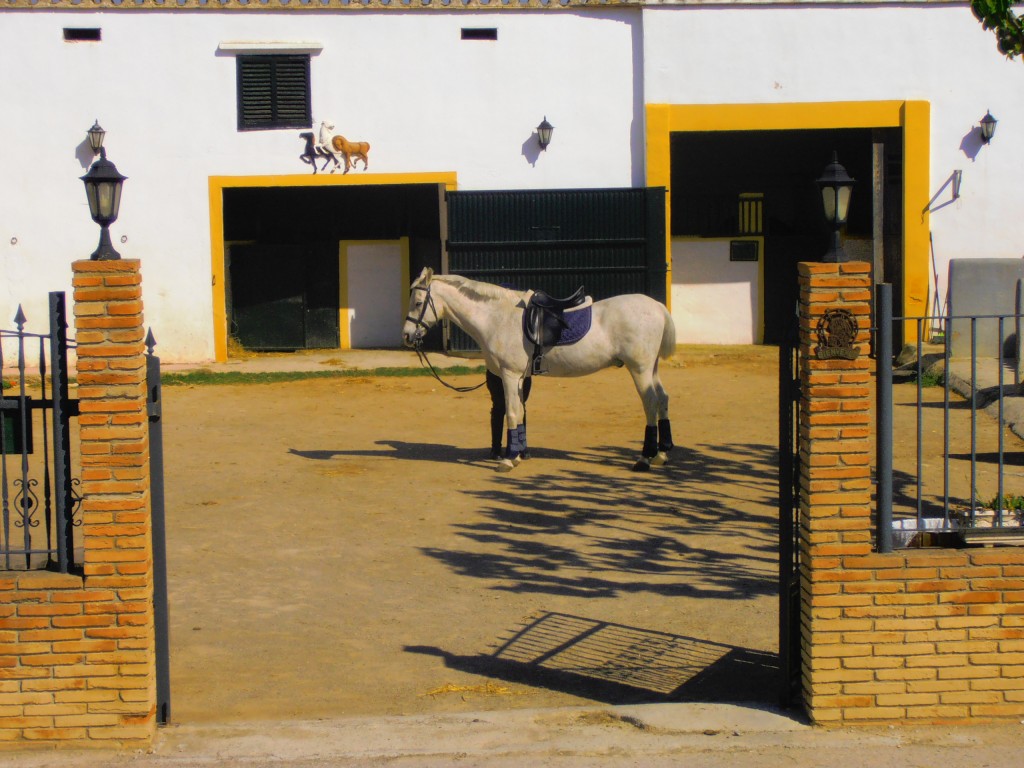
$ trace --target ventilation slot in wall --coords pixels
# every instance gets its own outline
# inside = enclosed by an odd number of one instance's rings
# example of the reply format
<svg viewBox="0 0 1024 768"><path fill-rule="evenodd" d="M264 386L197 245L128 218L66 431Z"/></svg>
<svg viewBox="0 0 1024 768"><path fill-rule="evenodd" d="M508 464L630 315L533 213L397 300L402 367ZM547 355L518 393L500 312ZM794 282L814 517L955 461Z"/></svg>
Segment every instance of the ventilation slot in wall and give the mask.
<svg viewBox="0 0 1024 768"><path fill-rule="evenodd" d="M67 42L71 42L92 41L97 42L101 40L101 28L63 28L63 39Z"/></svg>
<svg viewBox="0 0 1024 768"><path fill-rule="evenodd" d="M461 40L489 40L496 41L498 37L498 32L496 28L461 28Z"/></svg>

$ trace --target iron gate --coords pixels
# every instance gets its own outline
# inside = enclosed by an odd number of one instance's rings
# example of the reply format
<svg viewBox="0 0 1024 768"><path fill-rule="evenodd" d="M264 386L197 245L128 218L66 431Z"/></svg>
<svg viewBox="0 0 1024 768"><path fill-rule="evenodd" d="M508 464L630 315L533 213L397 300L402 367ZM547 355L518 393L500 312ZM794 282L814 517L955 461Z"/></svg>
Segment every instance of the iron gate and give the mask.
<svg viewBox="0 0 1024 768"><path fill-rule="evenodd" d="M616 189L485 191L451 192L447 194L448 223L447 260L443 271L490 283L510 285L518 289L541 289L553 296L568 296L582 285L595 300L626 293L644 293L664 303L666 299L665 188L620 188ZM476 344L458 328L450 327L446 338L449 351L475 351Z"/></svg>
<svg viewBox="0 0 1024 768"><path fill-rule="evenodd" d="M800 460L798 444L800 424L800 354L797 319L794 315L783 335L779 350L779 470L778 483L779 537L779 654L781 678L780 703L787 707L799 703L801 686L801 645L798 498L797 486L800 472Z"/></svg>
<svg viewBox="0 0 1024 768"><path fill-rule="evenodd" d="M1019 412L1022 376L1022 308L1004 314L903 317L893 315L892 285L876 285L876 326L872 330L876 360L876 487L875 546L880 553L910 547L1024 543L1024 499L1019 482L1024 424L1018 415L1011 420L1006 411ZM916 343L897 356L893 343L901 327L914 327ZM913 446L913 456L897 462L893 445Z"/></svg>
<svg viewBox="0 0 1024 768"><path fill-rule="evenodd" d="M37 334L25 330L27 319L20 306L14 319L16 330L0 330L0 506L3 510L0 525L0 570L53 569L66 574L76 565L74 529L82 524L78 514L81 498L76 489L79 481L72 476L72 457L70 439L71 419L78 415L78 402L69 398L67 319L65 293L52 291L49 295L49 334Z"/></svg>

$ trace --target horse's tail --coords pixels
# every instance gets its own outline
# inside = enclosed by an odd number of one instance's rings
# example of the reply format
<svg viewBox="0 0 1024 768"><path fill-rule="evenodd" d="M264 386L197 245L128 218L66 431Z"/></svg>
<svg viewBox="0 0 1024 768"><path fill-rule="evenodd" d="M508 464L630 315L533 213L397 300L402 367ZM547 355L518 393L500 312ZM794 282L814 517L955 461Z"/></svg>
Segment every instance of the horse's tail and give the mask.
<svg viewBox="0 0 1024 768"><path fill-rule="evenodd" d="M664 317L664 325L659 355L660 358L665 359L671 357L674 353L676 349L676 328L672 317L667 308L662 306Z"/></svg>

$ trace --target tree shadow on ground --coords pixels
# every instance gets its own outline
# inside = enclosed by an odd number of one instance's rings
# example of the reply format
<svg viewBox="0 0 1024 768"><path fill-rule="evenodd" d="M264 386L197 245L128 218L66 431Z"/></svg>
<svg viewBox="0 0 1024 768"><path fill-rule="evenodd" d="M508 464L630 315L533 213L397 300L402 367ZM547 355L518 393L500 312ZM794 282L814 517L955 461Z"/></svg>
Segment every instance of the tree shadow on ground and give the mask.
<svg viewBox="0 0 1024 768"><path fill-rule="evenodd" d="M581 597L606 597L634 593L738 599L777 593L777 447L762 444L736 443L675 448L668 464L643 474L629 471L636 454L628 447L597 446L576 450L531 449L530 465L510 474L495 473L486 487L461 490L479 499L479 512L470 520L453 524L464 547L425 547L420 550L462 576L495 581L490 589ZM352 456L493 466L482 450L443 445L378 440L379 449L335 450L289 450L290 454L318 462ZM607 473L610 465L623 467L620 475Z"/></svg>
<svg viewBox="0 0 1024 768"><path fill-rule="evenodd" d="M453 526L465 547L426 547L420 550L460 575L495 581L491 589L582 597L608 597L633 593L737 599L776 594L778 541L775 508L777 481L771 462L777 454L773 446L729 445L707 450L679 449L672 454L672 463L645 474L624 472L620 480L587 468L626 456L627 450L604 447L568 454L572 466L545 473L503 476L487 488L465 490L480 500L477 516Z"/></svg>

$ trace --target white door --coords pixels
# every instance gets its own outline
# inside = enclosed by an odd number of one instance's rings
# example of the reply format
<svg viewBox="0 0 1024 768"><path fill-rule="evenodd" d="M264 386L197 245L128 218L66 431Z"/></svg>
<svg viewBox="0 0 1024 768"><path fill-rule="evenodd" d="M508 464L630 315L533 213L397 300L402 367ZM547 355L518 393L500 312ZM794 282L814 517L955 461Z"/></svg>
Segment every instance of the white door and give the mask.
<svg viewBox="0 0 1024 768"><path fill-rule="evenodd" d="M343 316L347 306L349 342L351 348L395 348L401 346L401 333L405 311L402 280L404 257L403 241L362 241L343 244L342 264L346 267L347 297L342 297Z"/></svg>

